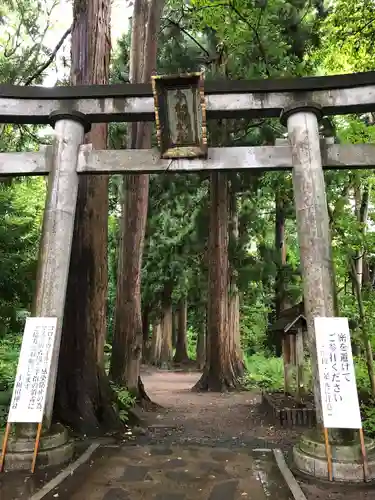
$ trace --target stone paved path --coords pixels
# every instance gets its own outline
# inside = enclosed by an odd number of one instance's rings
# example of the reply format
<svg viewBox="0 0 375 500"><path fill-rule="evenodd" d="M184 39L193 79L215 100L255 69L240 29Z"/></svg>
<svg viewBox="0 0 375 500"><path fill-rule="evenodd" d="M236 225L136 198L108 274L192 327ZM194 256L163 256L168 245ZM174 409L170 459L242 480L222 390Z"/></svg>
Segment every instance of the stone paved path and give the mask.
<svg viewBox="0 0 375 500"><path fill-rule="evenodd" d="M200 373L166 372L148 368L141 373L146 389L152 400L161 405L156 411L139 415L143 420L142 427L135 437L124 436L125 441L116 447L99 448L88 464L79 467L72 476L42 500L237 500L242 499L263 500L271 498L282 500L293 500L274 461L272 451L261 453L251 451L255 448L282 448L287 451L297 433L277 428L259 409L260 395L248 392L224 394L191 392L191 388L200 377ZM35 476L28 473L8 473L0 476L0 500L22 500L27 499L60 471L63 467L43 470L38 467ZM316 499L315 492L311 499Z"/></svg>
<svg viewBox="0 0 375 500"><path fill-rule="evenodd" d="M92 463L82 467L78 473L67 480L58 488L50 493L46 500L57 498L61 500L238 500L242 499L265 500L272 498L280 500L294 500L275 463L272 452L255 452L251 450L232 450L202 446L156 446L125 446L119 449L102 448L97 451Z"/></svg>

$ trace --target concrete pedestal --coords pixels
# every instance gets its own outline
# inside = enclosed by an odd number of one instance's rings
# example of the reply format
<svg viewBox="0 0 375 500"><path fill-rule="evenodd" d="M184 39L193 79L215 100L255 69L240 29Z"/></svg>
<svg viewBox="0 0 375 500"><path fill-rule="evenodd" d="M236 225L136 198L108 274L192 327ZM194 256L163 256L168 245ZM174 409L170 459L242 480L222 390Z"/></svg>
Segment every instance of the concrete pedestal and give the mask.
<svg viewBox="0 0 375 500"><path fill-rule="evenodd" d="M310 431L303 435L300 441L293 449L293 458L296 468L303 473L324 480L328 479L328 472L326 452L323 437L320 440L317 431ZM363 470L361 450L360 446L359 442L348 445L331 444L333 478L335 482L363 482ZM368 463L368 480L375 480L375 441L366 438L366 448Z"/></svg>
<svg viewBox="0 0 375 500"><path fill-rule="evenodd" d="M74 441L69 439L68 431L62 425L54 425L46 434L42 434L36 463L38 468L59 465L68 462L72 458L74 450ZM8 471L13 470L30 470L32 462L36 433L36 426L34 426L33 433L30 425L15 436L11 436L8 441L6 457L5 456L4 470Z"/></svg>

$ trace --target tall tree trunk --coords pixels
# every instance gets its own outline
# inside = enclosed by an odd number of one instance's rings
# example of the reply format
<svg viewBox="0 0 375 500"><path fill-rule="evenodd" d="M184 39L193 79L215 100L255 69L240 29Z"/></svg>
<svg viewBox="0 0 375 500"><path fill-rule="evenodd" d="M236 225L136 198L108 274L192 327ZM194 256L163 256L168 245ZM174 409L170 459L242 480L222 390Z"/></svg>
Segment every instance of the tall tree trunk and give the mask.
<svg viewBox="0 0 375 500"><path fill-rule="evenodd" d="M143 335L142 328L140 280L144 237L147 212L148 192L148 178L144 175L139 176L131 175L123 180L125 188L125 201L122 234L120 240L120 245L114 328L110 373L111 379L119 385L127 387L130 392L140 399L147 398L140 379L140 368L142 352Z"/></svg>
<svg viewBox="0 0 375 500"><path fill-rule="evenodd" d="M359 183L355 191L355 207L356 211L357 219L360 224L360 230L363 235L365 235L368 216L369 204L369 187L367 182L365 186L362 190ZM357 281L360 289L362 290L363 280L364 258L364 249L360 248L357 252L355 260L355 265L357 277Z"/></svg>
<svg viewBox="0 0 375 500"><path fill-rule="evenodd" d="M366 362L367 368L371 389L372 396L375 396L375 375L374 368L372 347L367 325L366 320L361 288L359 278L355 264L352 258L349 256L349 263L353 286L358 306L360 325L365 352Z"/></svg>
<svg viewBox="0 0 375 500"><path fill-rule="evenodd" d="M108 180L108 176L82 176L79 180L79 186L71 260L66 299L55 404L56 413L59 419L74 429L87 434L96 434L120 424L111 404L112 393L103 366L103 352L106 330L107 270ZM108 84L110 52L110 0L75 0L73 9L72 54L71 80L73 85ZM94 125L88 139L96 149L105 149L107 145L107 125Z"/></svg>
<svg viewBox="0 0 375 500"><path fill-rule="evenodd" d="M205 365L206 355L206 323L205 321L200 324L197 336L196 355L196 365L199 370L203 369Z"/></svg>
<svg viewBox="0 0 375 500"><path fill-rule="evenodd" d="M142 316L142 328L143 338L142 361L145 363L147 363L149 359L150 342L149 339L149 325L150 327L149 320L149 307L150 306L146 305L143 307Z"/></svg>
<svg viewBox="0 0 375 500"><path fill-rule="evenodd" d="M273 320L279 319L282 311L288 307L286 301L284 271L284 267L286 263L285 224L285 213L283 201L279 192L277 190L275 200L275 242L276 264L275 295L275 312ZM276 356L280 357L282 353L281 337L278 333L272 332L270 334L270 342L275 349Z"/></svg>
<svg viewBox="0 0 375 500"><path fill-rule="evenodd" d="M209 271L208 325L208 337L205 369L200 380L196 383L195 390L225 391L239 387L237 376L237 356L233 348L234 342L228 327L228 198L228 182L226 173L214 172L211 174L210 195L210 223L209 246L210 250Z"/></svg>
<svg viewBox="0 0 375 500"><path fill-rule="evenodd" d="M140 288L141 268L147 213L149 180L148 175L127 175L125 185L125 198L123 207L124 217L121 229L119 265L120 271L118 276L115 325L110 373L113 380L127 387L140 401L148 399L140 378L140 367L142 344L141 299ZM149 82L152 74L156 67L157 37L164 0L135 0L132 24L130 64L130 79L132 83ZM152 129L150 123L136 123L131 126L129 142L130 148L150 148Z"/></svg>
<svg viewBox="0 0 375 500"><path fill-rule="evenodd" d="M161 324L160 319L154 321L152 331L152 333L151 350L149 358L150 363L154 365L157 365L160 359L161 353Z"/></svg>
<svg viewBox="0 0 375 500"><path fill-rule="evenodd" d="M177 334L176 349L174 359L174 363L185 363L189 361L187 349L187 302L186 298L180 300L177 311L178 323Z"/></svg>
<svg viewBox="0 0 375 500"><path fill-rule="evenodd" d="M283 268L286 264L286 255L285 232L285 215L284 204L279 193L277 193L276 196L275 237L275 248L277 255L277 273L275 287L275 308L276 320L280 318L280 313L286 308L285 297L285 285L283 272Z"/></svg>
<svg viewBox="0 0 375 500"><path fill-rule="evenodd" d="M366 362L372 395L375 396L375 378L372 347L367 326L362 294L363 283L364 249L360 248L357 252L354 260L350 258L349 263L349 271L351 276L354 294L356 298L358 307L360 328L362 333L362 338L365 351ZM355 192L355 208L358 221L360 224L360 232L365 236L369 207L369 187L367 182L362 191L360 185L359 180Z"/></svg>
<svg viewBox="0 0 375 500"><path fill-rule="evenodd" d="M233 263L233 259L229 259L229 286L228 309L228 333L229 337L233 342L232 346L233 352L233 365L238 377L242 376L244 371L243 353L242 353L240 333L240 300L236 276L236 270ZM229 206L229 239L230 243L229 248L235 249L237 247L239 234L237 204L235 186L235 181L232 180L230 185Z"/></svg>
<svg viewBox="0 0 375 500"><path fill-rule="evenodd" d="M172 346L172 328L173 314L171 294L168 291L165 298L163 301L162 308L161 331L161 347L160 358L158 364L161 368L165 369L169 369L171 365L173 353Z"/></svg>
<svg viewBox="0 0 375 500"><path fill-rule="evenodd" d="M177 344L177 340L179 324L179 313L178 309L175 309L173 312L172 327L172 345L173 349L175 349Z"/></svg>

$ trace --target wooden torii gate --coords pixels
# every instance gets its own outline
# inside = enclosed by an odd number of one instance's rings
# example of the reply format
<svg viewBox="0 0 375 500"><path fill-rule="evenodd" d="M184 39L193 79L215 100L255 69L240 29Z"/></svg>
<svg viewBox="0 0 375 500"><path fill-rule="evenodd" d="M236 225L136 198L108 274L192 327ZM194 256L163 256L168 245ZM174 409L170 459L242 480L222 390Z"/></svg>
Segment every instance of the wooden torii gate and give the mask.
<svg viewBox="0 0 375 500"><path fill-rule="evenodd" d="M372 168L375 163L375 145L340 145L321 143L319 136L318 121L324 116L375 111L375 71L361 74L278 80L206 82L204 90L208 119L281 117L282 123L287 127L289 144L257 147L208 148L208 159L188 159L162 160L158 150L92 150L90 145L84 145L84 134L89 131L91 123L116 122L151 121L155 120L152 84L136 84L101 86L57 87L53 88L33 87L0 86L0 123L29 124L52 124L55 134L53 144L37 152L0 154L0 176L49 175L49 180L43 226L36 298L36 316L58 317L58 327L45 413L47 422L51 421L57 371L57 367L74 224L79 175L201 171L254 169L260 171L293 169L293 183L304 286L304 299L310 345L315 346L313 316L334 316L332 281L332 263L328 216L323 169L359 169ZM322 421L320 393L315 391L318 423ZM314 376L318 377L315 349L311 348Z"/></svg>

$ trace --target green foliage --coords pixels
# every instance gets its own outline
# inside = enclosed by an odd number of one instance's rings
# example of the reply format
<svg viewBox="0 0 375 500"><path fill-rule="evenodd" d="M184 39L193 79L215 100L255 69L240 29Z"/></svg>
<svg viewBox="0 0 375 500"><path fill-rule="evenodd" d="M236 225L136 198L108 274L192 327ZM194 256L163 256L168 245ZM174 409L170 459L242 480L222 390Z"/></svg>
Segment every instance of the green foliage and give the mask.
<svg viewBox="0 0 375 500"><path fill-rule="evenodd" d="M142 275L143 282L142 293L143 300L154 307L154 312L159 309L169 289L176 304L180 298L188 294L193 279L194 267L198 261L195 251L201 252L196 232L198 219L201 212L201 202L207 194L207 187L205 183L201 183L198 176L190 175L162 175L152 176L150 180L150 195L149 212Z"/></svg>
<svg viewBox="0 0 375 500"><path fill-rule="evenodd" d="M24 311L30 310L34 285L42 212L44 203L45 185L43 180L38 178L21 181L16 181L9 185L0 183L0 339L8 331L16 332L22 330L25 316Z"/></svg>
<svg viewBox="0 0 375 500"><path fill-rule="evenodd" d="M361 413L363 421L363 427L365 432L368 437L373 438L375 437L375 401L373 400L368 403L370 404L365 404L361 406Z"/></svg>
<svg viewBox="0 0 375 500"><path fill-rule="evenodd" d="M205 78L250 78L262 76L282 76L304 74L311 71L310 63L304 60L304 54L318 43L314 34L323 17L322 2L299 0L248 3L242 0L231 2L196 0L187 4L174 0L169 0L164 10L159 38L157 69L159 73L177 73L205 68ZM173 303L187 295L189 307L189 324L197 331L202 327L207 299L208 189L206 175L167 175L150 176L149 208L142 273L142 302L151 308L153 317L159 314L165 296L172 293ZM258 343L264 344L269 315L273 307L274 276L278 258L274 251L272 220L275 186L291 194L291 176L271 174L256 179L251 173L231 176L231 190L241 192L237 205L240 227L238 243L230 242L230 257L239 288L244 298L241 317L244 347L250 352L254 352ZM208 130L210 143L224 145L259 145L271 142L283 132L278 120L255 122L248 120L237 122L226 120L219 127L209 122ZM113 81L124 81L128 78L129 34L120 40L113 66ZM283 272L288 283L288 292L294 297L301 295L297 260L291 258ZM297 256L295 240L289 256ZM259 213L259 205L271 214L263 216L263 209ZM111 283L110 288L110 309L113 298Z"/></svg>
<svg viewBox="0 0 375 500"><path fill-rule="evenodd" d="M0 22L1 26L0 39L0 82L27 85L31 83L40 84L46 73L40 68L51 55L51 51L46 45L45 40L47 32L52 28L52 14L58 4L56 0L12 0L4 0L0 7Z"/></svg>
<svg viewBox="0 0 375 500"><path fill-rule="evenodd" d="M313 54L314 64L318 66L324 73L343 73L374 70L373 40L375 34L373 21L375 12L375 7L373 2L366 0L335 0L332 4L329 14L321 27L319 35L321 39L321 49Z"/></svg>
<svg viewBox="0 0 375 500"><path fill-rule="evenodd" d="M248 389L265 390L271 390L278 391L283 390L284 385L283 374L284 374L282 358L268 357L261 353L250 356L244 358L246 371L243 381L244 386Z"/></svg>
<svg viewBox="0 0 375 500"><path fill-rule="evenodd" d="M261 301L254 305L251 300L246 300L247 296L242 305L240 312L240 326L242 345L245 355L250 357L261 350L264 350L266 345L266 335L269 309Z"/></svg>
<svg viewBox="0 0 375 500"><path fill-rule="evenodd" d="M245 356L245 365L246 371L242 382L244 387L249 390L278 391L284 391L284 370L282 358L277 358L259 353L249 356ZM354 359L357 385L360 399L362 401L361 408L364 430L369 437L375 437L375 400L371 397L371 393L367 369L363 359L358 357ZM310 393L312 389L311 380L311 373L308 362L305 367L306 373L307 387Z"/></svg>
<svg viewBox="0 0 375 500"><path fill-rule="evenodd" d="M130 394L125 388L118 386L114 384L111 384L112 389L114 392L116 399L114 403L114 407L120 418L123 423L127 423L129 415L129 411L135 404L135 397Z"/></svg>
<svg viewBox="0 0 375 500"><path fill-rule="evenodd" d="M194 360L196 359L196 355L197 337L197 331L190 327L187 332L188 346L188 355L189 359Z"/></svg>
<svg viewBox="0 0 375 500"><path fill-rule="evenodd" d="M10 391L13 387L17 366L19 354L21 343L21 336L14 336L9 335L7 338L3 339L0 343L0 391Z"/></svg>
<svg viewBox="0 0 375 500"><path fill-rule="evenodd" d="M16 335L9 335L1 340L0 341L0 429L6 424L7 415L11 398L16 372L20 348L21 342L21 337Z"/></svg>

